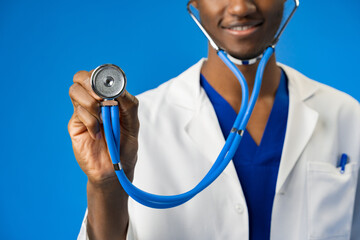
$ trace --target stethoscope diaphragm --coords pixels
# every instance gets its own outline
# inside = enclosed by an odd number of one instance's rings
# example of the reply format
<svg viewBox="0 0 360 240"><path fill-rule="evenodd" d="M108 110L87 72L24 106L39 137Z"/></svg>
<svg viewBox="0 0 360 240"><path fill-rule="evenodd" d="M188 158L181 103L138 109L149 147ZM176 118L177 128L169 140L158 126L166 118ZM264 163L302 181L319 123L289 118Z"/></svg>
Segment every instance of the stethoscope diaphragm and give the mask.
<svg viewBox="0 0 360 240"><path fill-rule="evenodd" d="M90 79L90 83L94 92L100 97L104 99L109 100L114 99L120 96L125 89L126 85L126 76L123 70L117 66L113 64L103 64L95 69L92 74Z"/></svg>

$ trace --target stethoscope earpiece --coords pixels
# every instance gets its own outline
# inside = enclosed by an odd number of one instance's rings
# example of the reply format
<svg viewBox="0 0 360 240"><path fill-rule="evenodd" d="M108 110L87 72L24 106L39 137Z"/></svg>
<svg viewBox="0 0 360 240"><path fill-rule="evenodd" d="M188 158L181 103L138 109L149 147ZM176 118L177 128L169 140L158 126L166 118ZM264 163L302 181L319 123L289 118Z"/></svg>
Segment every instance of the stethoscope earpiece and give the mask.
<svg viewBox="0 0 360 240"><path fill-rule="evenodd" d="M126 85L126 76L123 70L117 66L113 64L103 64L95 69L92 74L90 79L90 83L94 92L100 97L106 100L111 100L116 98L120 96L125 89Z"/></svg>

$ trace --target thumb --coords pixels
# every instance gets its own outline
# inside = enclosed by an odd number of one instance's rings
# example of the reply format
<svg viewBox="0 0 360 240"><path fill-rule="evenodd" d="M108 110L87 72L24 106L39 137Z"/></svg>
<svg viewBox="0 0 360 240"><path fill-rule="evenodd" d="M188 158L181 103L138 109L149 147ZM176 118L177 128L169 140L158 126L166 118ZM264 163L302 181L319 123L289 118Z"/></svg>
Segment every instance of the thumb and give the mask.
<svg viewBox="0 0 360 240"><path fill-rule="evenodd" d="M126 89L124 91L121 96L120 96L115 100L117 100L119 104L119 108L120 122L121 126L132 135L135 137L137 137L139 126L138 114L138 110L139 102L137 98L129 93Z"/></svg>

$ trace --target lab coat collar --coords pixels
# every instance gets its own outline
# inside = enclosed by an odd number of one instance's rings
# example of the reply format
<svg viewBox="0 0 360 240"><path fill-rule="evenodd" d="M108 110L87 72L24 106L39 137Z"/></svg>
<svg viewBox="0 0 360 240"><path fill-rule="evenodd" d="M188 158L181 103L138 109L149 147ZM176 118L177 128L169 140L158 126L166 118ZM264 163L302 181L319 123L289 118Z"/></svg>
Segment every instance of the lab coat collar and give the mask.
<svg viewBox="0 0 360 240"><path fill-rule="evenodd" d="M318 89L318 84L308 78L296 70L281 63L278 63L278 66L282 68L286 74L288 78L289 84L288 82L289 94L292 94L291 95L295 94L298 99L304 101L305 101L313 95Z"/></svg>
<svg viewBox="0 0 360 240"><path fill-rule="evenodd" d="M205 58L201 59L201 60L174 79L172 86L170 87L166 98L171 104L176 105L180 107L192 110L195 110L199 108L201 103L201 97L202 89L200 83L200 74L201 68L206 59ZM181 91L178 90L181 89Z"/></svg>
<svg viewBox="0 0 360 240"><path fill-rule="evenodd" d="M202 58L201 60L181 74L175 79L178 81L174 81L172 86L169 90L168 95L168 99L171 103L185 108L194 110L200 107L199 105L203 96L201 95L203 92L200 83L200 74L201 68L203 64L206 60L206 58ZM318 87L314 82L303 75L294 69L280 63L277 64L285 71L289 81L289 94L295 94L300 100L304 101L311 97L316 91ZM184 91L178 91L179 88L186 90ZM184 96L184 92L186 92L186 99Z"/></svg>
<svg viewBox="0 0 360 240"><path fill-rule="evenodd" d="M204 154L204 158L210 160L211 164L215 161L225 142L224 138L213 107L205 92L200 85L200 73L202 65L206 59L202 59L186 71L177 77L176 81L172 81L172 86L168 89L167 100L171 102L174 106L191 110L192 111L185 111L184 114L190 114L187 117L188 121L183 125L185 130L194 142L196 147ZM317 122L318 114L315 110L306 105L306 101L312 97L317 90L317 86L314 82L295 70L282 64L278 64L285 72L288 78L289 98L289 113L283 151L278 176L276 191L277 193L282 190L285 182L291 172L309 140L315 128ZM223 173L232 177L235 181L239 182L234 165L233 166L232 160Z"/></svg>

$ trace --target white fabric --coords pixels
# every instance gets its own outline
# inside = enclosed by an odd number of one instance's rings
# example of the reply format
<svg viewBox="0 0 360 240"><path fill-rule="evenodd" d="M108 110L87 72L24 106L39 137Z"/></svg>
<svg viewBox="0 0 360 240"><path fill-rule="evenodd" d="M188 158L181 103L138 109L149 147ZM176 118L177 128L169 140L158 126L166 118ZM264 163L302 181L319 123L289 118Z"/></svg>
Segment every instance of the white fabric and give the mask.
<svg viewBox="0 0 360 240"><path fill-rule="evenodd" d="M358 180L360 160L360 107L358 102L349 96L336 90L307 78L291 68L281 65L289 80L289 114L283 151L279 171L273 208L271 228L271 240L302 240L306 239L319 240L332 239L330 240L360 239L360 184ZM159 194L177 194L191 189L201 180L212 165L225 142L213 108L206 94L200 85L200 70L204 60L202 60L179 76L163 84L156 89L139 95L140 105L139 110L140 126L138 162L136 166L134 184L144 190ZM171 239L230 239L245 240L249 238L247 205L232 161L224 172L213 184L184 205L171 209L159 210L148 208L129 199L130 225L128 231L128 239L152 240ZM338 162L342 153L348 154L349 160L344 174L340 174ZM86 225L84 221L78 239L86 239Z"/></svg>

